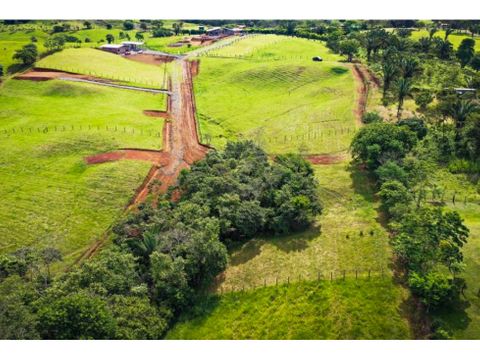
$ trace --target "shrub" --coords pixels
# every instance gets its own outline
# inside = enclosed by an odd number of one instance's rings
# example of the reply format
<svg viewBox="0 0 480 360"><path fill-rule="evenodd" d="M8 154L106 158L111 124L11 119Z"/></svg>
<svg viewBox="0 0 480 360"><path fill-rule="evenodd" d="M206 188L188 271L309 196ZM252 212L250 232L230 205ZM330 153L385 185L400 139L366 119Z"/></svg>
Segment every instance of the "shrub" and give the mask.
<svg viewBox="0 0 480 360"><path fill-rule="evenodd" d="M368 112L362 115L362 121L365 125L366 124L381 122L383 121L383 118L376 112Z"/></svg>

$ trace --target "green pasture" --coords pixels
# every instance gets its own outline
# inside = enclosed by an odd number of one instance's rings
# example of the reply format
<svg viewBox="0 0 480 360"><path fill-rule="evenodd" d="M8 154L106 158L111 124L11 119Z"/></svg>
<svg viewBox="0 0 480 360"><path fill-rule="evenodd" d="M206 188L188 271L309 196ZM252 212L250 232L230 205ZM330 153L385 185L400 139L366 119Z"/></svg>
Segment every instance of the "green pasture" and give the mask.
<svg viewBox="0 0 480 360"><path fill-rule="evenodd" d="M368 270L377 275L384 271L386 276L392 276L389 272L391 257L388 235L379 222L378 204L374 199L370 181L365 174L354 169L350 172L348 162L343 162L338 164L328 165L315 165L315 171L319 184L319 194L324 208L315 225L309 230L288 236L256 238L231 251L229 265L217 287L217 293L222 289L238 289L267 284L298 281L305 279L330 278L332 271L334 278L343 277L343 270L348 278L355 277L355 270L360 278L368 276Z"/></svg>
<svg viewBox="0 0 480 360"><path fill-rule="evenodd" d="M146 175L151 165L143 162L125 161L87 166L83 160L85 156L126 147L147 148L161 148L162 119L143 116L142 109L165 109L165 96L57 80L39 82L7 80L0 89L0 176L2 183L0 190L0 252L9 252L23 246L54 246L59 248L66 258L67 263L71 263L119 217Z"/></svg>
<svg viewBox="0 0 480 360"><path fill-rule="evenodd" d="M453 33L448 36L448 41L450 41L455 49L457 49L463 39L472 37L469 34ZM423 37L430 37L427 29L423 29L421 30L417 30L412 32L411 39L418 40ZM435 33L434 37L439 37L444 40L445 34L445 30L440 30ZM476 42L475 45L475 51L480 51L480 37L477 36L474 38Z"/></svg>
<svg viewBox="0 0 480 360"><path fill-rule="evenodd" d="M65 49L59 52L49 56L37 62L36 67L45 68L84 74L109 79L116 80L135 85L162 88L164 85L164 74L163 67L136 62L111 53L95 49L81 48L77 49Z"/></svg>
<svg viewBox="0 0 480 360"><path fill-rule="evenodd" d="M323 54L324 47L321 43L300 39L280 38L281 46L274 43L255 52L253 58L218 58L207 56L200 56L200 72L194 81L198 117L203 141L208 142L217 147L222 147L229 140L244 138L253 139L271 153L299 152L313 154L339 152L347 149L356 128L354 114L356 96L355 85L350 68L346 64L336 61L312 62L311 54ZM261 36L236 42L229 46L235 47L245 42L259 40ZM281 53L284 48L286 59L277 59L277 54Z"/></svg>
<svg viewBox="0 0 480 360"><path fill-rule="evenodd" d="M398 304L398 299L401 295L401 289L389 279L375 278L370 279L302 282L288 285L282 285L225 294L207 296L198 300L193 308L187 312L167 335L167 339L323 339L407 339L411 336Z"/></svg>
<svg viewBox="0 0 480 360"><path fill-rule="evenodd" d="M0 31L0 64L4 67L4 71L7 72L12 65L16 63L12 58L16 50L21 48L25 45L31 43L31 38L32 36L36 37L38 41L36 43L39 52L45 51L43 44L46 38L47 38L47 34L40 30L33 30L31 31Z"/></svg>
<svg viewBox="0 0 480 360"><path fill-rule="evenodd" d="M440 171L437 175L435 181L440 188L446 191L444 199L449 209L457 211L463 218L466 226L470 229L470 236L468 242L465 246L463 251L465 259L466 267L464 271L460 276L466 280L467 287L465 291L465 297L461 297L461 303L454 308L445 310L439 317L443 321L445 326L453 335L457 339L476 339L480 338L480 195L474 185L463 175L455 175L451 174L446 171ZM456 198L455 204L452 203L453 193Z"/></svg>

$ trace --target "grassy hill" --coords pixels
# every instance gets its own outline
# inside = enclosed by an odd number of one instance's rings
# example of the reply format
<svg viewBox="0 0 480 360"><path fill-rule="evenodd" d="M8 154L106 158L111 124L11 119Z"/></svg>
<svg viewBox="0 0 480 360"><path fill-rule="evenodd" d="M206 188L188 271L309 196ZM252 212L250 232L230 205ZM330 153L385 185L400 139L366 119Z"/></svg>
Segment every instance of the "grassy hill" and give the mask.
<svg viewBox="0 0 480 360"><path fill-rule="evenodd" d="M96 49L82 48L77 49L65 49L59 52L44 58L35 64L38 67L66 71L94 76L108 79L117 80L136 85L162 88L164 85L164 74L163 67L147 64L135 62L117 55Z"/></svg>
<svg viewBox="0 0 480 360"><path fill-rule="evenodd" d="M60 249L68 262L74 259L117 218L147 174L150 164L141 162L127 161L91 166L84 165L83 156L125 147L161 148L162 119L143 116L142 109L165 109L165 97L161 96L84 84L58 81L38 82L9 80L0 87L0 175L2 182L0 192L0 252L10 252L19 247L31 245L39 246L50 245Z"/></svg>
<svg viewBox="0 0 480 360"><path fill-rule="evenodd" d="M211 50L200 57L200 73L195 80L195 90L198 114L202 136L205 141L210 141L214 146L221 147L229 140L241 138L253 139L260 144L270 153L298 152L307 153L329 153L347 149L355 129L354 113L356 93L354 81L349 67L339 61L338 57L329 53L323 43L271 35L245 38L217 50ZM323 56L328 60L320 63L310 60L315 55Z"/></svg>

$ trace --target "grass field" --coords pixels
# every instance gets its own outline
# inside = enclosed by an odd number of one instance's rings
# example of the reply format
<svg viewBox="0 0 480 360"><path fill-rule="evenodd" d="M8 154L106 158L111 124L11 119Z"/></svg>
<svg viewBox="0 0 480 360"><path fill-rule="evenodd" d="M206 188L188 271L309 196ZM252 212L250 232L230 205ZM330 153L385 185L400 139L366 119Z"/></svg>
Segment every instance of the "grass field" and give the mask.
<svg viewBox="0 0 480 360"><path fill-rule="evenodd" d="M454 33L449 35L448 39L452 44L455 50L457 49L463 39L472 37L467 34L462 34ZM423 37L429 37L428 31L424 29L420 30L412 31L411 38L417 40ZM445 34L445 30L440 30L435 33L434 37L439 37L444 40ZM477 36L474 38L476 42L475 47L475 51L480 51L480 37Z"/></svg>
<svg viewBox="0 0 480 360"><path fill-rule="evenodd" d="M410 338L408 322L403 316L404 302L408 296L408 292L392 281L392 274L388 269L391 262L391 253L386 232L378 222L377 203L373 197L370 182L363 173L349 169L345 163L315 166L316 176L320 184L319 190L324 206L324 212L318 219L316 227L303 233L284 237L253 239L240 248L231 252L229 265L218 286L216 295L207 296L182 318L166 338L183 339L309 339ZM377 270L385 268L384 278L377 272L372 272L372 277L368 280L367 269ZM354 270L359 270L359 278L355 279ZM319 271L323 280L316 282ZM343 270L348 272L343 282ZM331 270L335 280L330 282ZM233 288L238 291L225 293ZM265 279L268 286L263 288ZM282 285L275 286L276 280Z"/></svg>
<svg viewBox="0 0 480 360"><path fill-rule="evenodd" d="M448 191L446 196L448 207L452 210L456 210L463 218L466 226L470 229L470 236L468 242L464 248L464 254L466 266L464 273L461 276L466 280L467 286L465 293L466 298L462 298L462 302L457 309L450 309L441 314L440 317L456 339L476 339L480 338L480 196L474 186L462 175L455 175L443 171L437 174L437 184ZM451 201L453 194L451 193L455 191L457 200L454 205ZM467 201L465 204L465 197L467 197Z"/></svg>
<svg viewBox="0 0 480 360"><path fill-rule="evenodd" d="M388 279L373 278L369 280L360 280L304 282L287 285L275 286L221 295L208 296L200 300L177 324L167 335L167 339L382 339L406 339L410 337L408 326L402 316L397 303L401 290Z"/></svg>
<svg viewBox="0 0 480 360"><path fill-rule="evenodd" d="M288 276L291 282L300 279L317 279L319 271L327 279L333 270L335 277L342 276L343 270L347 271L347 276L352 277L356 269L365 276L365 271L371 270L378 274L383 268L387 273L390 262L391 253L386 232L378 222L377 203L374 201L369 181L364 174L356 171L350 173L347 162L337 164L315 166L316 177L320 186L319 194L324 206L323 213L318 219L315 227L302 233L283 237L261 238L251 240L231 253L229 266L225 272L223 281L220 285L226 288L248 288L262 285L265 280L270 284L276 281L285 282Z"/></svg>
<svg viewBox="0 0 480 360"><path fill-rule="evenodd" d="M111 53L95 49L80 48L78 49L65 49L59 52L44 58L35 64L38 67L66 71L95 76L103 78L117 80L136 85L163 88L165 83L163 67L136 62Z"/></svg>
<svg viewBox="0 0 480 360"><path fill-rule="evenodd" d="M39 30L33 31L0 31L0 63L4 68L5 73L10 66L16 62L12 58L16 50L21 48L25 45L31 42L31 37L34 36L36 37L38 41L36 44L40 52L46 51L43 44L47 36L47 34Z"/></svg>
<svg viewBox="0 0 480 360"><path fill-rule="evenodd" d="M348 66L338 61L340 57L329 54L323 43L299 39L295 39L271 35L246 38L219 49L213 55L201 56L200 73L195 80L195 91L198 115L203 140L211 143L217 147L221 147L229 140L244 138L254 139L270 153L298 152L305 153L328 153L341 151L347 149L356 127L353 113L356 96L354 81ZM310 61L317 54L328 60L321 63Z"/></svg>
<svg viewBox="0 0 480 360"><path fill-rule="evenodd" d="M0 203L0 252L8 252L22 246L33 245L50 245L58 247L66 258L67 263L71 262L119 216L150 168L148 163L128 161L88 166L83 161L84 156L125 147L161 148L162 119L143 116L142 109L165 109L165 100L164 96L83 84L58 81L37 82L9 80L0 87L0 177L2 181Z"/></svg>

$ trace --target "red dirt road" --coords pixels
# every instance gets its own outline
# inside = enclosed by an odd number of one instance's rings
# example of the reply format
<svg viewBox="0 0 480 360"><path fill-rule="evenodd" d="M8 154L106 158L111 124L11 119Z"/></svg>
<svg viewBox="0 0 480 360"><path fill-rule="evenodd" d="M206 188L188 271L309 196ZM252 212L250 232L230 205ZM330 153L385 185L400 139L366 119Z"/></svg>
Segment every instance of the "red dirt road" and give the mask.
<svg viewBox="0 0 480 360"><path fill-rule="evenodd" d="M125 149L91 156L84 158L88 164L94 164L125 159L130 159L148 161L153 164L149 174L143 184L137 191L135 196L131 203L133 205L142 202L151 190L160 193L166 192L169 186L174 185L181 170L190 167L190 165L204 157L210 148L201 144L198 137L192 79L192 70L196 72L198 65L186 60L176 60L172 65L172 79L170 87L171 92L167 112L151 110L144 110L145 115L167 118L163 130L163 151L135 149ZM160 186L152 187L152 183L160 181Z"/></svg>

